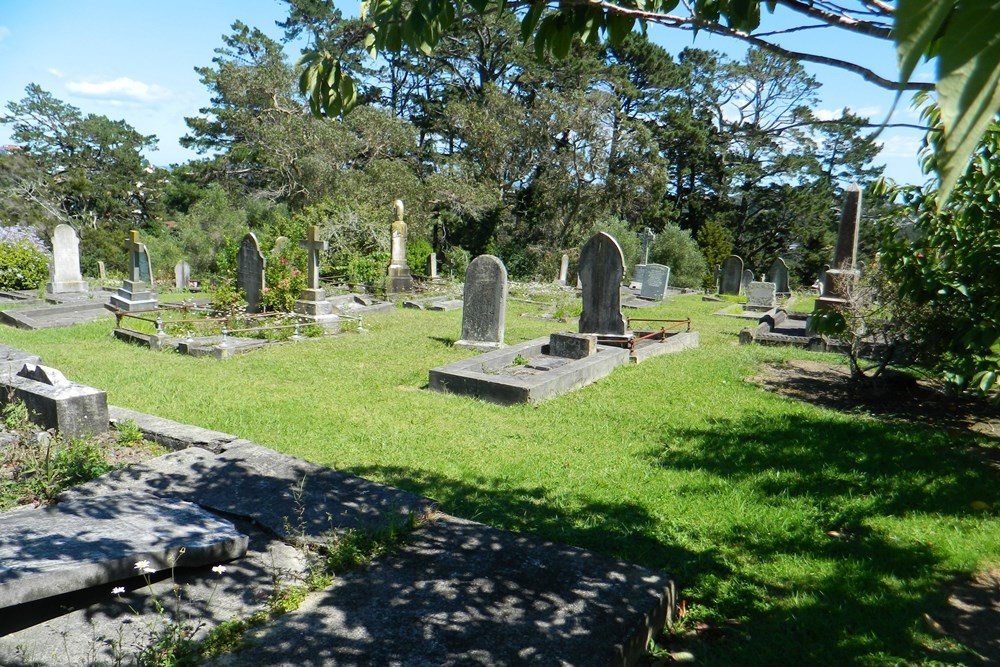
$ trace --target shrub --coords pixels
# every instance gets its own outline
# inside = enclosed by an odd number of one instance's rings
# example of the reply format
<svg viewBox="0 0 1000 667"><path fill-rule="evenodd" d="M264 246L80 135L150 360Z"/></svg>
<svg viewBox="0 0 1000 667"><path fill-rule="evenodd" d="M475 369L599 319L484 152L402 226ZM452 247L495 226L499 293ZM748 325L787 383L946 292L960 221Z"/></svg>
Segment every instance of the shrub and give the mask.
<svg viewBox="0 0 1000 667"><path fill-rule="evenodd" d="M37 289L43 284L47 276L48 262L44 247L34 230L20 226L0 228L0 289L25 290Z"/></svg>
<svg viewBox="0 0 1000 667"><path fill-rule="evenodd" d="M346 281L353 284L375 284L385 276L390 259L389 253L382 251L377 251L370 253L353 252L346 256L346 265L343 267Z"/></svg>
<svg viewBox="0 0 1000 667"><path fill-rule="evenodd" d="M307 286L307 279L304 268L300 268L307 263L306 251L298 246L289 242L282 248L280 252L271 257L265 270L265 286L260 298L260 304L264 310L288 313L293 312L294 302L299 299L302 291Z"/></svg>
<svg viewBox="0 0 1000 667"><path fill-rule="evenodd" d="M459 246L452 246L444 251L443 256L442 271L449 271L457 280L464 280L465 273L471 260L469 252Z"/></svg>
<svg viewBox="0 0 1000 667"><path fill-rule="evenodd" d="M429 255L434 251L430 242L423 238L414 238L412 237L408 240L406 249L407 263L413 276L420 277L425 277L427 274L427 264Z"/></svg>
<svg viewBox="0 0 1000 667"><path fill-rule="evenodd" d="M650 248L649 255L650 262L662 264L671 267L669 284L674 287L687 288L697 288L702 286L707 270L707 263L697 243L691 236L690 232L669 223L655 238Z"/></svg>

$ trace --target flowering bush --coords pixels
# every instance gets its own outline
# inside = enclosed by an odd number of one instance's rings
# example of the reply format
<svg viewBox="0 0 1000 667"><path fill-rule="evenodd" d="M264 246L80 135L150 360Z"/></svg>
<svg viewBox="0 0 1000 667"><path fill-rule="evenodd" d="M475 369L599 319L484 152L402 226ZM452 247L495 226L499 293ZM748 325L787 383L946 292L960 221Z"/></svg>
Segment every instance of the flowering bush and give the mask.
<svg viewBox="0 0 1000 667"><path fill-rule="evenodd" d="M47 257L44 244L33 229L20 226L0 227L0 289L17 290L36 289L42 285L47 276Z"/></svg>
<svg viewBox="0 0 1000 667"><path fill-rule="evenodd" d="M272 254L265 270L265 288L260 297L260 303L264 310L274 312L292 312L295 301L299 299L301 292L306 286L306 277L301 267L306 263L306 252L297 246L288 243L277 253Z"/></svg>

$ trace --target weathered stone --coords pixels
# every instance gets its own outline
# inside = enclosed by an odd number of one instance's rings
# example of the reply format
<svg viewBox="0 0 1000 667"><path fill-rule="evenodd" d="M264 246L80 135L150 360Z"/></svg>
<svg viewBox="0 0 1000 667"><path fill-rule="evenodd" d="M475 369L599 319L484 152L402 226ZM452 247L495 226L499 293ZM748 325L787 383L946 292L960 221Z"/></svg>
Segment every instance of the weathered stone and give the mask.
<svg viewBox="0 0 1000 667"><path fill-rule="evenodd" d="M262 253L256 236L252 232L245 235L241 242L237 257L237 287L244 292L247 303L247 313L258 313L260 308L259 303L262 292L265 286L265 278L266 260Z"/></svg>
<svg viewBox="0 0 1000 667"><path fill-rule="evenodd" d="M144 494L126 493L78 499L50 507L21 509L0 514L0 609L142 574L134 568L137 561L148 561L153 570L163 570L174 566L194 566L229 560L244 555L248 540L229 523L188 502L161 499Z"/></svg>
<svg viewBox="0 0 1000 667"><path fill-rule="evenodd" d="M430 280L438 280L437 254L435 252L431 252L428 257L428 270L427 275Z"/></svg>
<svg viewBox="0 0 1000 667"><path fill-rule="evenodd" d="M852 183L846 189L843 209L839 224L837 240L832 268L851 270L855 268L862 207L862 191L856 183Z"/></svg>
<svg viewBox="0 0 1000 667"><path fill-rule="evenodd" d="M624 271L624 258L618 242L610 235L604 232L599 232L589 239L581 251L579 275L582 285L582 311L579 323L579 333L591 333L607 337L626 337L626 324L621 312L621 283Z"/></svg>
<svg viewBox="0 0 1000 667"><path fill-rule="evenodd" d="M747 299L746 306L754 308L772 308L777 305L776 292L776 285L772 282L763 282L751 281L747 287Z"/></svg>
<svg viewBox="0 0 1000 667"><path fill-rule="evenodd" d="M748 269L744 269L743 273L741 277L741 283L740 287L742 295L746 295L748 290L749 284L754 281L754 272Z"/></svg>
<svg viewBox="0 0 1000 667"><path fill-rule="evenodd" d="M743 261L739 256L731 255L722 262L719 286L719 293L729 295L738 295L740 292L743 273Z"/></svg>
<svg viewBox="0 0 1000 667"><path fill-rule="evenodd" d="M641 288L645 275L646 264L636 264L633 268L632 278L630 282L630 287Z"/></svg>
<svg viewBox="0 0 1000 667"><path fill-rule="evenodd" d="M107 305L108 309L129 312L152 310L158 306L158 298L147 288L151 287L151 280L149 257L145 245L139 242L139 232L131 229L126 246L129 253L129 275L123 282L116 295L111 296ZM144 270L146 275L144 280L143 274Z"/></svg>
<svg viewBox="0 0 1000 667"><path fill-rule="evenodd" d="M391 226L391 258L387 273L389 281L388 289L392 293L400 293L412 290L413 282L406 255L407 226L404 220L404 209L402 200L395 200L394 205L396 217Z"/></svg>
<svg viewBox="0 0 1000 667"><path fill-rule="evenodd" d="M777 257L771 265L767 274L767 278L776 285L776 292L780 295L786 295L790 294L789 279L789 273L787 265L782 258Z"/></svg>
<svg viewBox="0 0 1000 667"><path fill-rule="evenodd" d="M0 402L7 403L9 396L24 401L32 420L45 428L54 428L68 437L78 437L108 432L109 421L106 392L69 381L57 369L26 363L16 374L0 377L0 387L8 389L0 392Z"/></svg>
<svg viewBox="0 0 1000 667"><path fill-rule="evenodd" d="M655 239L655 235L649 227L646 227L639 236L642 247L642 263L647 265L649 258L649 249L651 242Z"/></svg>
<svg viewBox="0 0 1000 667"><path fill-rule="evenodd" d="M146 245L142 244L137 256L138 262L138 269L139 281L148 284L151 288L155 288L155 278L152 267L150 254Z"/></svg>
<svg viewBox="0 0 1000 667"><path fill-rule="evenodd" d="M460 340L455 343L456 347L480 350L496 349L503 346L508 285L506 268L500 259L491 255L481 255L470 263L466 272L463 302L462 334Z"/></svg>
<svg viewBox="0 0 1000 667"><path fill-rule="evenodd" d="M79 240L75 231L72 227L66 224L59 224L55 229L52 236L52 255L49 268L49 281L46 285L46 292L50 294L78 293L88 291L88 285L83 279L80 268L79 247Z"/></svg>
<svg viewBox="0 0 1000 667"><path fill-rule="evenodd" d="M181 290L185 290L189 288L190 284L190 264L182 259L175 266L175 288Z"/></svg>
<svg viewBox="0 0 1000 667"><path fill-rule="evenodd" d="M0 322L22 329L35 330L71 326L76 324L94 321L101 318L111 316L104 303L94 300L82 300L59 305L46 305L35 308L21 308L4 310L0 311Z"/></svg>
<svg viewBox="0 0 1000 667"><path fill-rule="evenodd" d="M556 283L562 286L566 286L568 277L569 263L569 255L564 253L562 256L560 263L560 267L558 275L556 279Z"/></svg>
<svg viewBox="0 0 1000 667"><path fill-rule="evenodd" d="M548 354L552 356L573 359L580 359L588 357L596 353L597 347L597 336L593 334L583 334L567 332L552 333L550 336Z"/></svg>
<svg viewBox="0 0 1000 667"><path fill-rule="evenodd" d="M41 357L15 348L0 344L0 376L17 373L27 364L37 364L41 363Z"/></svg>
<svg viewBox="0 0 1000 667"><path fill-rule="evenodd" d="M107 279L105 263L99 259L97 262L98 274L98 278L103 281Z"/></svg>
<svg viewBox="0 0 1000 667"><path fill-rule="evenodd" d="M647 264L645 267L644 275L640 292L640 297L658 301L662 301L665 297L668 286L670 273L670 267L658 264Z"/></svg>

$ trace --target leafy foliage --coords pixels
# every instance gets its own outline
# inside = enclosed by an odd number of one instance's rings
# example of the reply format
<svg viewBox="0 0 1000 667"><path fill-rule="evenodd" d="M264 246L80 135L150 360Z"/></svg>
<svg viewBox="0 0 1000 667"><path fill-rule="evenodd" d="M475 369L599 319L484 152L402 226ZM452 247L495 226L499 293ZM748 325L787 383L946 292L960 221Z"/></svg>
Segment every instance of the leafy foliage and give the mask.
<svg viewBox="0 0 1000 667"><path fill-rule="evenodd" d="M0 289L15 290L29 290L39 288L44 282L47 276L47 257L43 247L33 230L22 227L0 227Z"/></svg>

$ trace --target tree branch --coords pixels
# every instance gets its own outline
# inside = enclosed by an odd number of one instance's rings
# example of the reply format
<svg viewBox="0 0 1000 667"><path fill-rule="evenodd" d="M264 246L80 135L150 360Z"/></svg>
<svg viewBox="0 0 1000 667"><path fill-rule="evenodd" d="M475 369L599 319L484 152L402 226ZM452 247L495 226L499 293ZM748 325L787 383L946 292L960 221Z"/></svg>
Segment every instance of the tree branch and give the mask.
<svg viewBox="0 0 1000 667"><path fill-rule="evenodd" d="M800 0L775 0L781 5L791 10L820 20L830 25L869 36L887 40L892 39L890 26L880 22L866 21L854 18L844 13L838 14L820 9L813 4L804 2Z"/></svg>

